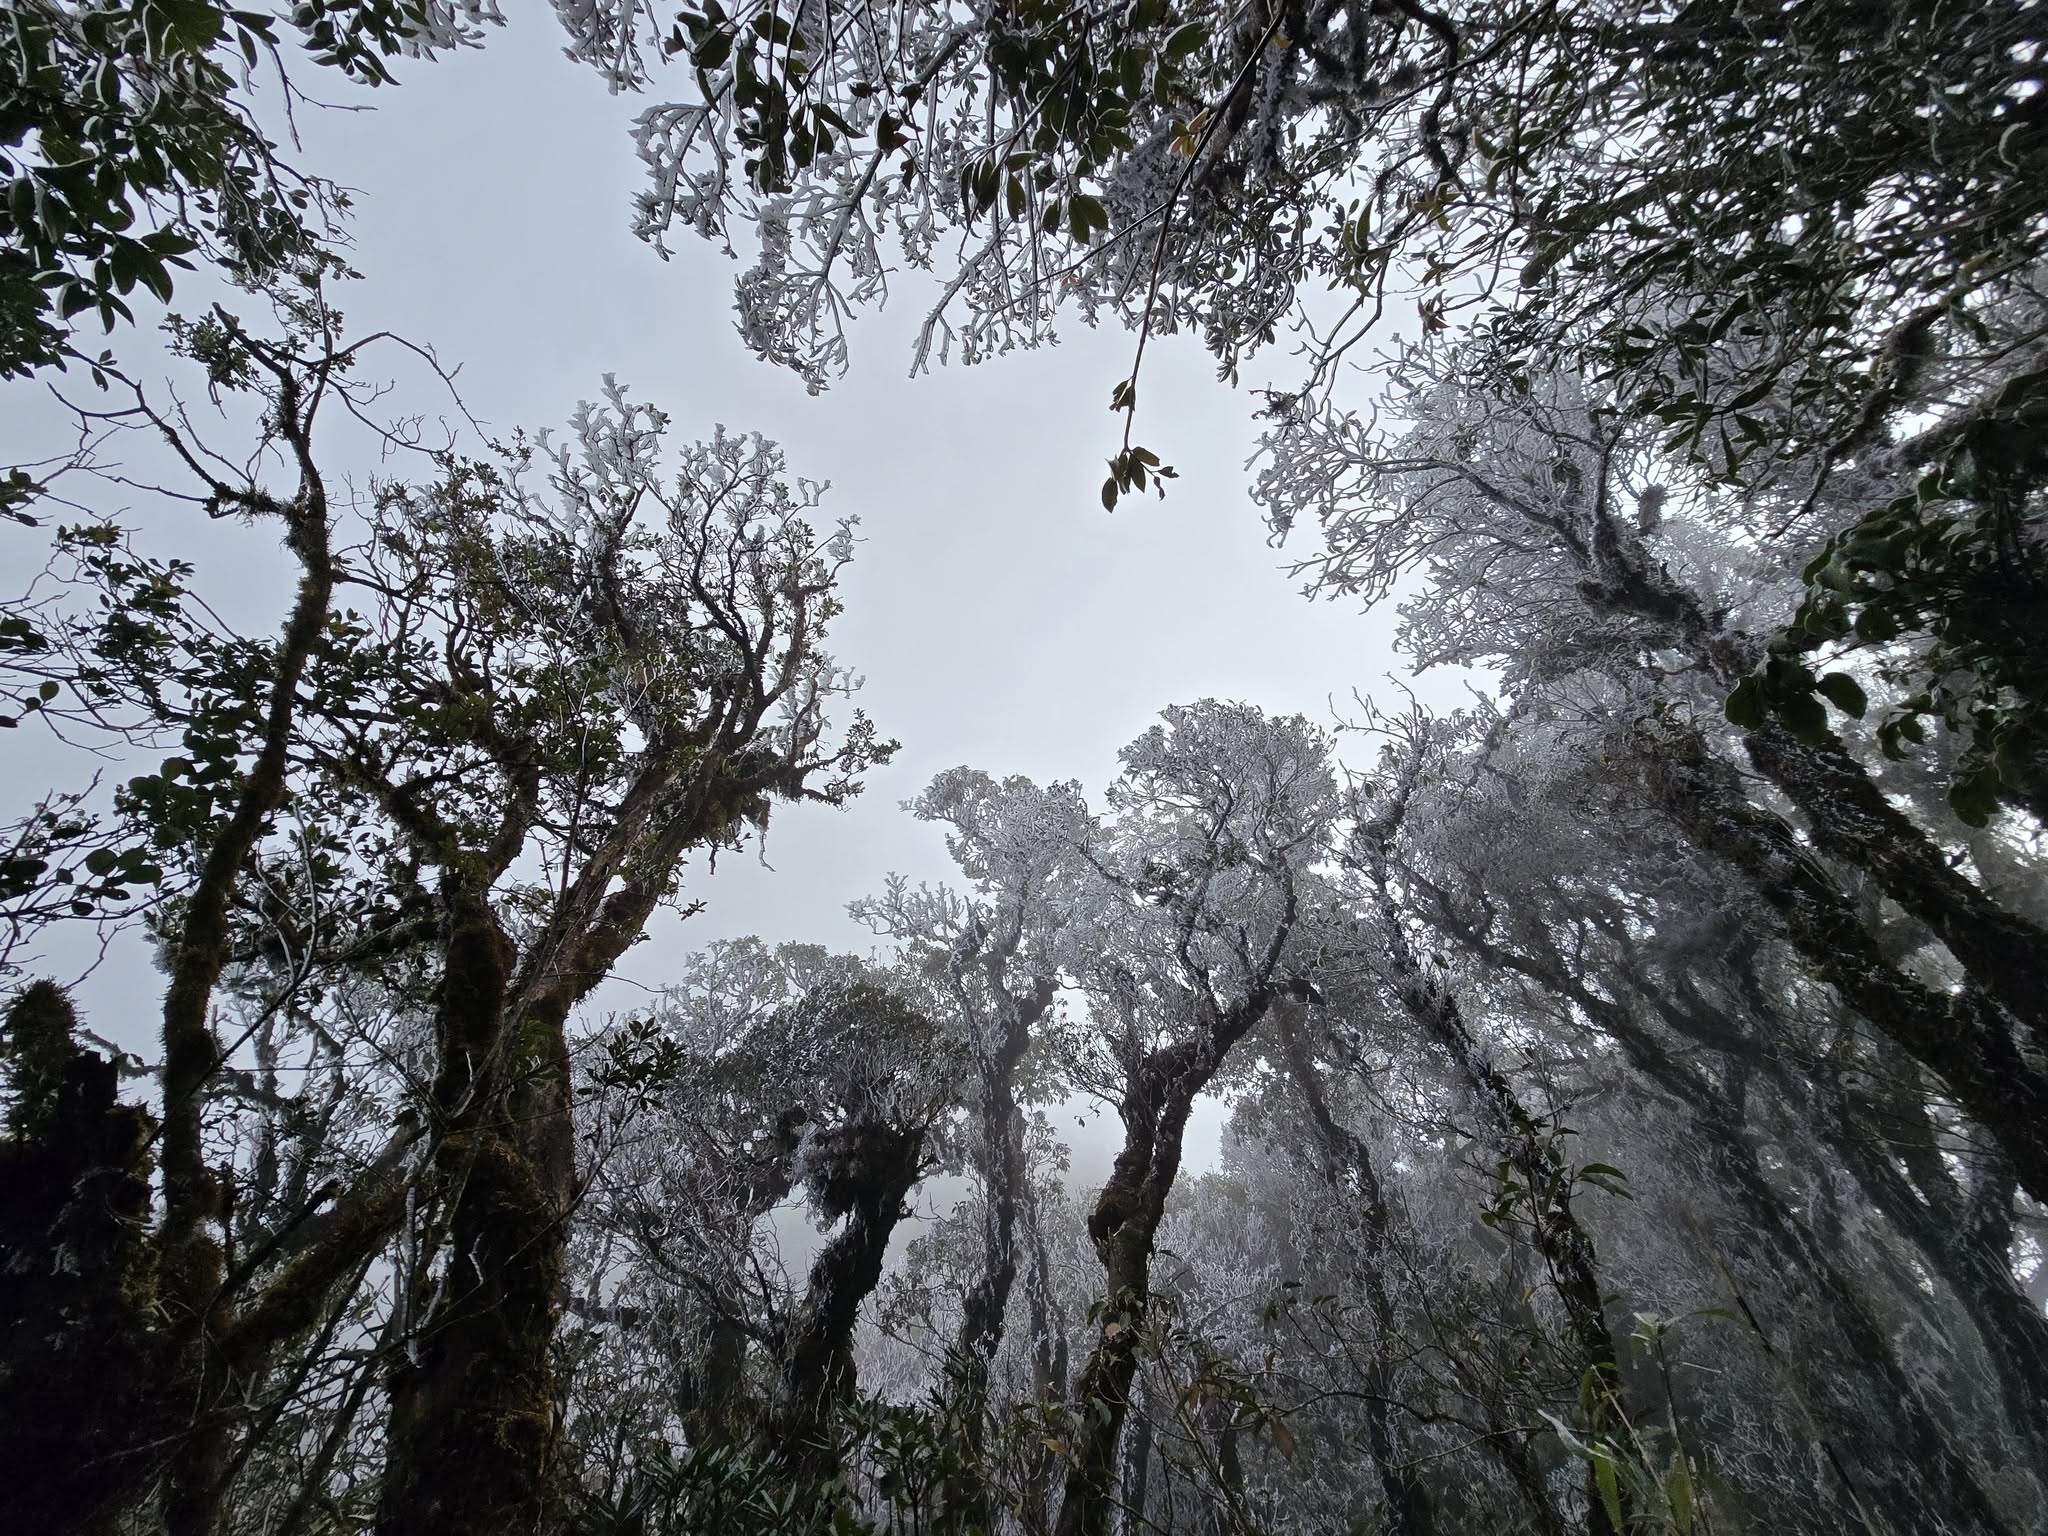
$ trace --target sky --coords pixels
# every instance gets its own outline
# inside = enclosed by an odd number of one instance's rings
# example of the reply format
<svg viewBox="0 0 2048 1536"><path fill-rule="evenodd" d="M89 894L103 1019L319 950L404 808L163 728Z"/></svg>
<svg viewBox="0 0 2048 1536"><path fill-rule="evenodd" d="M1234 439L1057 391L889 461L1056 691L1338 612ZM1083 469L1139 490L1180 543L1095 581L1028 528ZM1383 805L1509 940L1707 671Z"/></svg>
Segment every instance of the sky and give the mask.
<svg viewBox="0 0 2048 1536"><path fill-rule="evenodd" d="M482 49L400 66L398 87L346 95L373 110L299 110L300 163L357 191L351 262L365 275L340 297L353 331L392 329L456 366L463 405L493 433L559 424L611 374L669 414L677 441L709 435L715 423L780 440L795 474L831 482L823 514L859 516L861 540L829 648L866 681L858 703L902 749L849 808L785 807L774 818L764 860L749 853L693 875L685 894L708 905L686 924L664 922L627 958L625 984L659 985L680 953L716 938L752 933L866 952L873 940L844 910L893 871L938 882L951 871L940 833L899 809L938 771L961 764L1040 780L1078 779L1094 799L1115 773L1117 752L1165 706L1213 695L1320 720L1400 668L1388 644L1393 615L1304 600L1246 494L1256 399L1216 384L1207 356L1189 338L1156 339L1147 354L1139 437L1181 471L1166 501L1126 499L1112 516L1098 502L1105 460L1120 442L1109 390L1129 370L1132 338L1072 323L1059 347L908 378L911 333L921 316L919 275L900 275L890 310L854 330L852 372L822 397L748 354L732 326L732 261L706 242L687 241L664 263L627 228L640 171L627 131L643 100L610 95L596 74L563 58L558 23L537 5L518 5ZM282 600L288 571L266 533L195 526L193 513L136 500L128 515L176 548L200 547L254 608ZM0 385L0 463L40 456L55 417L37 385ZM125 962L102 967L80 991L87 1013L147 1017L156 982ZM9 808L29 799L64 762L6 742ZM391 405L440 413L448 403L415 368ZM114 339L125 355L146 355L132 334Z"/></svg>

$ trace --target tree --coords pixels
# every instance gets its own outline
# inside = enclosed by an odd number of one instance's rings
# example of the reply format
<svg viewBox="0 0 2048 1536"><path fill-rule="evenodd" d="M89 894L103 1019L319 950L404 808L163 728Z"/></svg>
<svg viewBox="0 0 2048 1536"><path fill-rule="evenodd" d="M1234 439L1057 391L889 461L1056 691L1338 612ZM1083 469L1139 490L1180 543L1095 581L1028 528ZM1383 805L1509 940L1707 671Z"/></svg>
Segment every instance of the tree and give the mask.
<svg viewBox="0 0 2048 1536"><path fill-rule="evenodd" d="M2041 1029L2039 992L2029 974L2033 925L1958 872L1933 836L1890 801L1846 745L1825 728L1801 734L1759 718L1741 739L1749 764L1802 814L1805 834L1827 858L1868 879L1925 925L1963 968L1972 985L1954 1004L1883 965L1831 869L1803 855L1800 836L1770 804L1759 804L1696 721L1712 704L1699 687L1734 687L1763 647L1727 614L1758 599L1747 581L1699 591L1675 575L1644 534L1679 525L1666 503L1659 447L1641 425L1573 378L1503 378L1496 359L1466 364L1427 344L1406 361L1407 404L1375 424L1333 411L1286 420L1272 433L1260 491L1279 530L1310 509L1323 521L1324 551L1305 565L1329 592L1378 597L1414 570L1427 570L1432 588L1405 609L1404 641L1422 662L1505 663L1504 688L1531 701L1600 675L1625 692L1594 707L1643 713L1631 740L1656 795L1705 848L1731 858L1790 924L1810 962L1863 994L1861 1006L1972 1105L1971 1111L2027 1164L2038 1075L2011 1051L2010 1036ZM1708 522L1716 508L1708 499L1687 521ZM1715 548L1695 535L1692 552Z"/></svg>
<svg viewBox="0 0 2048 1536"><path fill-rule="evenodd" d="M1272 721L1251 707L1209 702L1165 711L1164 721L1123 751L1124 772L1107 797L1114 817L1088 859L1095 876L1062 940L1096 1017L1125 1139L1088 1219L1088 1232L1106 1275L1098 1338L1074 1387L1075 1427L1058 1529L1062 1536L1097 1536L1108 1528L1114 1464L1147 1311L1154 1240L1180 1166L1183 1134L1191 1106L1224 1066L1232 1048L1259 1024L1308 966L1302 938L1316 897L1311 867L1324 852L1337 802L1323 736L1299 717Z"/></svg>
<svg viewBox="0 0 2048 1536"><path fill-rule="evenodd" d="M1572 728L1555 725L1478 749L1479 776L1452 768L1408 815L1436 823L1399 861L1422 923L1451 952L1463 951L1496 998L1527 988L1518 1010L1536 1017L1553 1074L1606 1080L1626 1064L1626 1104L1662 1098L1680 1113L1703 1179L1684 1198L1726 1203L1727 1217L1703 1225L1697 1205L1681 1229L1722 1247L1711 1262L1731 1267L1774 1328L1797 1330L1797 1355L1838 1362L1798 1373L1793 1387L1805 1404L1806 1434L1834 1463L1838 1519L1858 1519L1857 1503L1917 1511L1912 1519L1997 1530L2003 1520L1977 1471L1949 1444L1940 1417L1886 1338L1879 1311L1913 1293L1914 1258L1870 1252L1849 1263L1817 1239L1798 1180L1841 1177L1818 1170L1868 1168L1892 1117L1838 1118L1810 1103L1844 1072L1892 1081L1904 1062L1861 1053L1872 1027L1848 1016L1794 959L1798 1001L1785 996L1767 958L1778 941L1755 928L1750 896L1702 874L1682 831L1645 814L1607 764L1557 748ZM2005 1373L1994 1345L1945 1390L1948 1405L1976 1397L1985 1411L2011 1381L1980 1393ZM1601 807L1628 835L1594 840L1551 806ZM1638 1274L1654 1263L1655 1240L1633 1231L1618 1249ZM1869 1185L1871 1227L1905 1215L1886 1199L1880 1178ZM1633 1138L1654 1115L1632 1111L1614 1129ZM1631 1207L1655 1198L1654 1184L1630 1179ZM1508 846L1500 833L1508 821L1537 828ZM1828 1298L1817 1314L1802 1311L1802 1294ZM2034 1414L2022 1409L2008 1421L2022 1435ZM1985 1324L1945 1320L1950 1337ZM1647 1174L1653 1159L1612 1153ZM1927 1115L1918 1079L1909 1079L1918 1114ZM2004 1331L1994 1306L1984 1338Z"/></svg>
<svg viewBox="0 0 2048 1536"><path fill-rule="evenodd" d="M166 967L158 1295L172 1364L164 1398L189 1416L166 1464L165 1521L180 1532L213 1527L250 1387L401 1228L407 1230L381 1521L386 1530L531 1524L551 1497L552 1350L568 1221L581 1192L571 1122L570 1016L676 893L686 857L737 842L777 798L841 801L890 749L859 716L833 745L825 711L851 687L820 647L852 535L812 532L816 487L787 480L772 444L722 435L687 451L673 479L659 465L666 419L616 388L576 417L569 442L517 442L498 463L443 456L434 482L385 485L353 509L329 502L315 439L317 412L344 393L359 347L340 343L327 310L300 306L285 342L262 341L225 313L187 331L187 347L223 389L256 391L269 437L300 476L289 494L213 479L202 445L137 391L133 414L167 435L209 509L278 520L305 574L279 639L255 641L175 618L139 635L123 606L80 617L72 648L94 660L71 684L87 704L128 706L188 749L126 786L118 811L178 871L157 917ZM315 1031L349 985L368 984L415 1024L388 1142L355 1178L324 1185L276 1231L243 1230L208 1150L207 1113L240 1048L217 1032L216 998L231 975ZM155 593L162 609L189 612L196 602L176 572ZM88 529L73 542L109 547L113 534ZM118 586L126 568L101 561L94 569Z"/></svg>
<svg viewBox="0 0 2048 1536"><path fill-rule="evenodd" d="M622 89L649 89L670 60L688 67L694 98L644 111L635 141L650 178L635 223L657 249L677 222L729 245L745 229L760 258L739 282L741 331L758 353L821 386L847 363L846 317L887 297L887 244L921 268L955 236L912 366L959 337L966 361L1049 339L1060 307L1118 316L1139 333L1132 374L1112 391L1111 409L1134 416L1146 340L1154 331L1199 330L1227 378L1287 325L1303 338L1304 374L1276 396L1290 409L1319 407L1389 307L1411 296L1424 334L1491 342L1512 366L1581 372L1692 471L1756 500L1812 587L1739 709L1809 723L1859 698L1798 661L1865 614L1859 642L1930 635L1937 665L1907 667L1893 744L1913 742L1931 715L1966 738L1954 802L1972 820L2029 797L2037 673L2025 620L1982 617L1987 595L2015 614L2040 606L2033 493L2040 384L2044 39L2033 7L2010 3L1934 17L1907 3L1839 7L1685 4L1652 18L1610 4L1168 6L883 7L844 16L755 5L686 7L671 28L642 7L615 2L564 9L572 51ZM1162 468L1127 427L1103 493L1109 506ZM1943 419L1901 444L1885 441L1894 426L1931 411Z"/></svg>
<svg viewBox="0 0 2048 1536"><path fill-rule="evenodd" d="M970 882L975 900L892 881L885 896L856 903L853 914L896 941L902 961L923 974L970 1041L978 1087L977 1124L971 1160L981 1189L983 1224L980 1273L965 1295L956 1343L965 1422L978 1427L986 1411L990 1369L1000 1343L1018 1265L1017 1222L1028 1195L1027 1129L1018 1089L1034 1032L1054 1005L1060 978L1058 939L1087 843L1086 812L1073 785L1044 789L1015 776L998 783L978 772L960 769L938 776L911 807L914 815L946 825L949 850Z"/></svg>
<svg viewBox="0 0 2048 1536"><path fill-rule="evenodd" d="M775 7L560 5L576 54L631 90L682 64L686 99L643 115L641 232L659 245L678 220L750 251L738 309L748 343L820 389L846 364L851 314L886 297L893 251L939 278L915 363L1048 340L1065 304L1136 330L1106 505L1171 474L1132 434L1148 341L1195 327L1231 379L1290 326L1304 355L1264 398L1255 494L1315 592L1401 604L1401 647L1481 674L1467 712L1361 710L1335 732L1214 699L1165 711L1094 810L1076 787L951 769L909 808L947 838L957 889L889 880L852 910L883 943L866 959L743 939L671 963L654 1006L616 1012L604 985L706 861L757 834L776 799L843 800L887 754L822 646L853 540L766 442L719 433L662 469L667 420L613 384L569 428L464 453L382 419L365 367L395 340L343 333L324 187L296 182L249 119L231 53L282 34L254 14L37 4L15 20L6 371L77 359L65 323L167 277L194 239L271 301L274 326L217 309L169 328L221 425L104 356L72 459L6 477L0 511L81 515L0 626L8 715L122 761L121 783L66 782L0 838L1 967L61 923L143 931L166 977L154 1103L122 1102L130 1064L43 981L7 1008L0 1247L0 1473L44 1526L216 1536L339 1529L967 1536L1293 1536L1353 1523L1430 1536L1937 1530L2016 1536L2039 1525L2048 1350L2039 703L2042 38L2037 6L1462 4ZM277 529L290 569L274 634L222 622L207 573L93 512L104 489ZM408 4L293 13L326 62L373 81L389 53L467 38L484 13ZM1079 1094L1116 1110L1116 1160L1084 1201L1046 1114ZM333 470L348 419L416 470L354 488ZM1374 408L1343 395L1365 338L1413 306ZM1230 1120L1217 1166L1183 1173L1189 1121L1206 1098ZM134 428L162 445L162 472L112 462Z"/></svg>

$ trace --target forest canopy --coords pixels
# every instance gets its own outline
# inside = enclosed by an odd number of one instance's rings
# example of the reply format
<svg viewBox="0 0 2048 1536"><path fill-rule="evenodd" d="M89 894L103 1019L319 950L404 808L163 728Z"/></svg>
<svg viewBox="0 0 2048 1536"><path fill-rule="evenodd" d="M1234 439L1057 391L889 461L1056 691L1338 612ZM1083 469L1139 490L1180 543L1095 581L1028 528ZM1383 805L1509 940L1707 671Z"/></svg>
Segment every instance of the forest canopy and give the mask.
<svg viewBox="0 0 2048 1536"><path fill-rule="evenodd" d="M1459 708L1371 679L1325 721L1249 699L1164 700L1111 763L1043 784L1001 762L939 772L901 810L946 846L945 881L870 871L857 954L799 935L691 939L716 859L760 848L779 806L845 806L899 752L834 638L861 538L804 444L671 416L610 375L563 427L491 432L469 415L458 358L354 316L353 191L307 163L297 117L437 88L438 57L483 49L506 18L470 0L336 0L236 11L202 0L16 0L0 18L0 380L57 403L68 431L1 470L0 727L9 753L0 870L0 1511L23 1530L176 1536L1305 1535L2048 1534L2048 27L2039 4L1812 0L982 4L555 0L561 45L592 87L635 99L633 234L665 258L702 239L734 257L738 341L816 395L859 375L866 312L914 303L912 372L987 363L1083 324L1120 332L1129 366L1102 380L1103 515L1225 490L1177 476L1153 382L1197 341L1258 431L1247 509L1309 598L1392 612L1399 666L1461 670ZM150 1009L144 1021L91 1017L62 961L85 941ZM1077 1104L1109 1117L1107 1171L1084 1175L1060 1127ZM289 574L268 610L237 591L262 559ZM1200 1115L1226 1122L1214 1159L1189 1137Z"/></svg>

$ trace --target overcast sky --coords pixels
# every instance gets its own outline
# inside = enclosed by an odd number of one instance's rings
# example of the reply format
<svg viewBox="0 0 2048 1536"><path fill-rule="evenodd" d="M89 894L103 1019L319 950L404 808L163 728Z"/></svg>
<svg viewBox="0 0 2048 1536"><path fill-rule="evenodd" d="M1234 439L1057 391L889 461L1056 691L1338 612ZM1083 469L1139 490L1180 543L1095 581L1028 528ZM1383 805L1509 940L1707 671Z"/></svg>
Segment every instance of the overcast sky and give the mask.
<svg viewBox="0 0 2048 1536"><path fill-rule="evenodd" d="M905 273L889 311L855 330L852 373L821 398L747 354L732 326L732 261L692 240L665 264L627 230L641 171L626 130L643 101L608 95L596 74L564 60L553 15L522 3L482 50L404 68L370 111L302 112L303 165L358 190L353 262L367 277L341 293L353 332L389 327L459 363L463 403L494 432L562 423L608 372L669 413L676 439L708 435L714 423L779 439L795 473L831 482L825 512L860 517L862 540L830 648L867 680L860 704L903 750L846 812L807 806L777 813L763 867L750 854L691 886L710 906L686 925L667 924L628 958L627 975L657 985L679 948L746 932L865 950L871 941L843 910L893 871L937 881L951 870L939 834L898 810L935 772L958 763L1045 780L1077 778L1096 801L1124 745L1165 705L1216 695L1328 721L1330 704L1398 669L1386 642L1392 617L1303 600L1245 494L1255 400L1217 385L1205 353L1181 337L1149 350L1139 437L1182 471L1167 501L1131 501L1105 515L1097 493L1120 426L1107 407L1111 386L1129 370L1131 338L1072 325L1059 348L905 377L924 284ZM249 572L285 573L261 532L181 528L191 513L136 504L130 516L246 562ZM0 445L7 461L36 456L48 416L26 385L0 386ZM95 976L82 1000L131 1008L155 989L129 965ZM36 789L33 763L9 742L9 803ZM444 406L416 376L393 403L436 412ZM145 357L134 335L115 339L125 356ZM302 69L301 86L339 86Z"/></svg>

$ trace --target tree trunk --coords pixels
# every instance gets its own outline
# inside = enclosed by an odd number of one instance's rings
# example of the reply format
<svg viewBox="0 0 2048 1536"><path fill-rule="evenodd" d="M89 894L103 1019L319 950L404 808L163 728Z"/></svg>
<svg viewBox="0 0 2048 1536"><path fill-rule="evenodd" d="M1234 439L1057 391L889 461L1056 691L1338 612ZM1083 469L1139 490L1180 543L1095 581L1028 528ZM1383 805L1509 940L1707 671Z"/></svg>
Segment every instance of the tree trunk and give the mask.
<svg viewBox="0 0 2048 1536"><path fill-rule="evenodd" d="M1731 768L1714 757L1696 731L1668 733L1662 752L1647 762L1654 788L1666 812L1703 852L1733 864L1781 920L1795 949L1872 1027L1941 1080L1958 1105L1990 1135L2009 1160L2022 1187L2037 1199L2048 1200L2048 1079L2027 1065L2011 1040L2004 1012L1972 987L1952 996L1936 993L1889 965L1834 879L1804 851L1783 821L1748 802Z"/></svg>
<svg viewBox="0 0 2048 1536"><path fill-rule="evenodd" d="M1744 737L1750 761L1802 811L1818 849L1852 868L1864 869L1901 908L1926 923L1978 987L2029 1032L2037 1048L2048 1048L2048 932L2002 908L1983 890L1957 871L1927 835L1890 801L1834 735L1810 746L1773 724Z"/></svg>
<svg viewBox="0 0 2048 1536"><path fill-rule="evenodd" d="M1391 1419L1396 1383L1390 1355L1399 1324L1385 1272L1391 1240L1391 1215L1367 1146L1334 1119L1301 1032L1300 1005L1285 999L1275 1007L1285 1061L1326 1149L1325 1174L1333 1185L1342 1185L1344 1172L1355 1183L1365 1243L1363 1278L1376 1337L1364 1381L1368 1447L1387 1503L1389 1536L1432 1536L1436 1523L1427 1488L1401 1454Z"/></svg>
<svg viewBox="0 0 2048 1536"><path fill-rule="evenodd" d="M204 1163L203 1117L207 1088L221 1064L221 1047L210 1018L214 990L229 957L231 910L242 872L273 816L286 801L301 679L322 641L334 579L324 488L312 465L298 383L280 372L275 420L295 451L302 473L301 494L279 510L302 572L277 650L264 711L261 745L241 783L231 812L213 838L166 950L167 985L161 1014L163 1122L160 1134L163 1214L159 1227L160 1305L167 1320L175 1359L173 1395L185 1401L191 1416L183 1445L166 1467L162 1512L167 1536L211 1536L226 1488L230 1426L239 1409L238 1384L217 1346L233 1321L221 1240L222 1192L217 1174Z"/></svg>
<svg viewBox="0 0 2048 1536"><path fill-rule="evenodd" d="M1746 1057L1727 1055L1731 1042L1722 1031L1695 1028L1698 1021L1664 995L1632 978L1644 997L1681 1036L1707 1046L1730 1062L1730 1081L1720 1088L1641 1026L1629 1007L1590 990L1570 971L1554 948L1539 956L1504 948L1454 925L1450 932L1485 961L1522 975L1569 1001L1621 1047L1634 1068L1691 1111L1719 1190L1743 1213L1738 1232L1765 1249L1760 1273L1805 1275L1844 1339L1843 1369L1808 1372L1798 1387L1817 1398L1830 1429L1827 1449L1846 1485L1843 1492L1854 1508L1868 1507L1852 1478L1861 1477L1880 1492L1883 1508L1915 1511L1915 1528L2006 1531L1967 1461L1957 1453L1938 1413L1923 1398L1850 1276L1787 1204L1760 1164L1745 1128ZM1858 1166L1853 1128L1838 1108L1821 1116L1820 1139L1854 1173ZM1766 1056L1774 1076L1786 1081L1779 1058Z"/></svg>
<svg viewBox="0 0 2048 1536"><path fill-rule="evenodd" d="M528 1536L546 1518L556 1434L551 1350L558 1322L570 1190L563 1188L549 1082L567 1068L561 1027L530 1020L522 1031L505 1010L515 953L483 897L451 875L444 888L450 913L438 1023L441 1068L433 1096L438 1125L428 1186L445 1220L443 1271L432 1300L413 1322L405 1360L394 1370L379 1536Z"/></svg>
<svg viewBox="0 0 2048 1536"><path fill-rule="evenodd" d="M1568 1174L1553 1146L1539 1139L1537 1121L1526 1110L1506 1077L1479 1053L1451 993L1421 970L1390 896L1382 886L1382 917L1394 982L1409 1013L1448 1056L1490 1124L1500 1155L1510 1164L1524 1187L1533 1239L1546 1264L1584 1371L1592 1376L1601 1396L1619 1403L1622 1379L1599 1288L1597 1251L1591 1237L1570 1206ZM1587 1474L1588 1529L1592 1536L1617 1536L1588 1465ZM1623 1487L1624 1527L1631 1510Z"/></svg>
<svg viewBox="0 0 2048 1536"><path fill-rule="evenodd" d="M1030 1029L1051 1004L1056 991L1050 978L1035 982L1031 994L1022 1000L1011 998L996 979L1004 1032L981 1067L979 1164L984 1197L982 1271L965 1297L955 1348L963 1415L973 1450L980 1450L992 1362L1001 1344L1008 1304L1017 1269L1014 1231L1025 1174L1024 1116L1015 1096L1014 1075L1030 1044Z"/></svg>
<svg viewBox="0 0 2048 1536"><path fill-rule="evenodd" d="M840 1459L837 1418L855 1387L851 1344L861 1305L880 1280L889 1241L923 1165L923 1129L875 1123L847 1131L843 1171L834 1177L847 1190L843 1212L845 1225L820 1251L810 1268L807 1292L785 1336L774 1424L778 1456L806 1482L820 1481L836 1472Z"/></svg>
<svg viewBox="0 0 2048 1536"><path fill-rule="evenodd" d="M1745 749L1758 772L1786 795L1805 817L1816 846L1845 865L1869 874L1884 892L1936 934L1983 992L2048 1047L2048 930L1999 906L1986 892L1955 870L1935 842L1889 799L1833 733L1809 745L1773 722L1744 735ZM1597 610L1627 614L1658 628L1694 656L1720 687L1732 688L1751 672L1761 652L1753 638L1728 631L1696 594L1650 564L1639 544L1617 536L1609 519L1603 516L1599 536L1574 554L1597 579L1584 590Z"/></svg>
<svg viewBox="0 0 2048 1536"><path fill-rule="evenodd" d="M1045 1239L1037 1193L1028 1180L1022 1190L1021 1206L1031 1245L1031 1267L1025 1282L1032 1337L1032 1402L1041 1412L1061 1404L1067 1396L1069 1359L1066 1317L1054 1294L1050 1257ZM1042 1440L1027 1449L1030 1467L1028 1483L1032 1501L1025 1528L1033 1533L1044 1529L1058 1480L1058 1461L1052 1450Z"/></svg>
<svg viewBox="0 0 2048 1536"><path fill-rule="evenodd" d="M2048 1478L2048 1319L2025 1296L2011 1270L2008 1247L1971 1220L1971 1208L1960 1209L1900 1171L1884 1146L1859 1126L1836 1090L1823 1090L1820 1134L1880 1214L1910 1245L1922 1264L1946 1286L1979 1333L2010 1427L2028 1448L2028 1460ZM2010 1192L2010 1173L1994 1170L1990 1181Z"/></svg>
<svg viewBox="0 0 2048 1536"><path fill-rule="evenodd" d="M1824 1248L1810 1240L1758 1165L1739 1126L1719 1119L1713 1094L1690 1097L1721 1184L1745 1214L1745 1227L1813 1280L1828 1318L1842 1331L1844 1370L1812 1371L1804 1384L1846 1448L1847 1474L1867 1479L1884 1509L1910 1530L1951 1530L2005 1536L2012 1529L1989 1502L1972 1471L1898 1359L1886 1330L1871 1314L1853 1282Z"/></svg>
<svg viewBox="0 0 2048 1536"><path fill-rule="evenodd" d="M1153 1241L1178 1170L1186 1121L1195 1097L1206 1087L1231 1047L1263 1017L1273 997L1263 985L1195 1037L1150 1052L1131 1073L1120 1110L1126 1138L1089 1220L1089 1234L1107 1276L1100 1333L1074 1390L1073 1442L1056 1536L1106 1536L1114 1506L1114 1470L1147 1309Z"/></svg>

